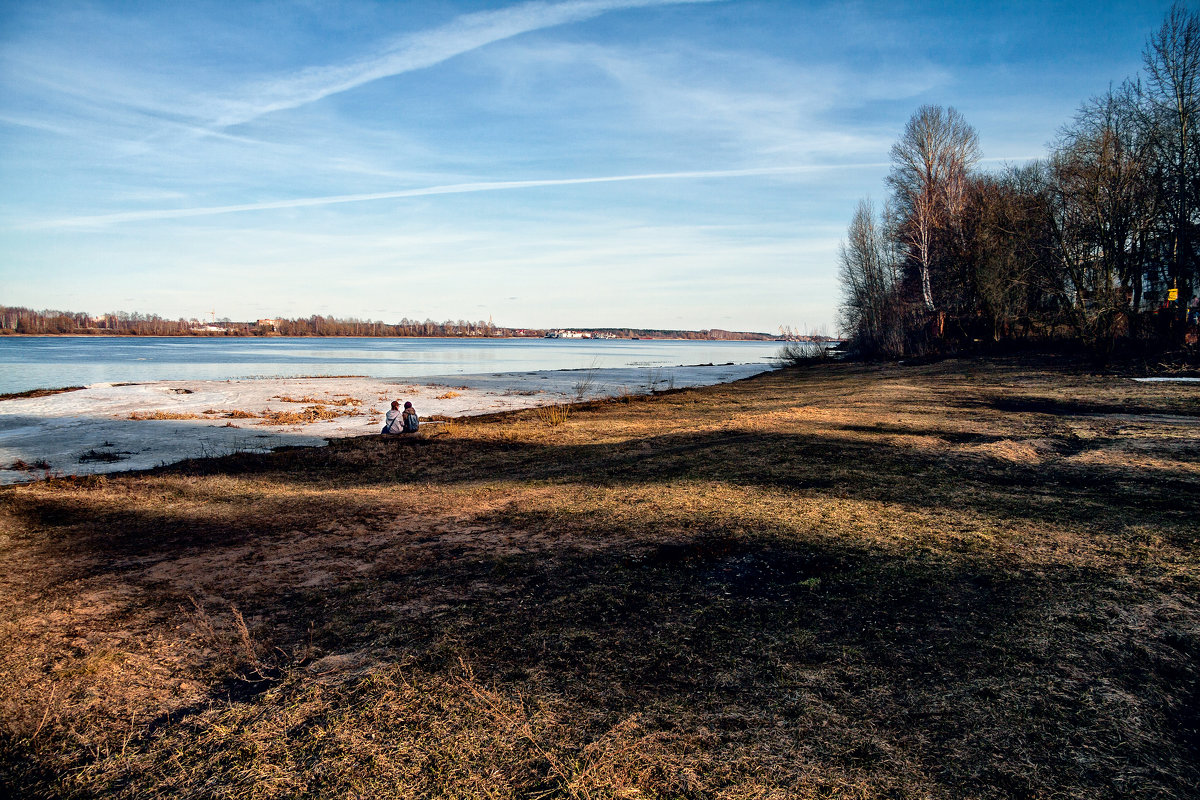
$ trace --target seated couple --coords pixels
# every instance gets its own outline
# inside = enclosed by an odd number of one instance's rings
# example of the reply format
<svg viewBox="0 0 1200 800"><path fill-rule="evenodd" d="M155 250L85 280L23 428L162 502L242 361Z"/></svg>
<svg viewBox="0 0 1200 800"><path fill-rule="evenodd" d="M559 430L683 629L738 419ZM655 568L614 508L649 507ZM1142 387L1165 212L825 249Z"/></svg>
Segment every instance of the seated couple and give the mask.
<svg viewBox="0 0 1200 800"><path fill-rule="evenodd" d="M405 402L401 412L399 400L391 402L391 408L386 415L386 423L381 434L395 434L414 433L418 432L419 418L411 402Z"/></svg>

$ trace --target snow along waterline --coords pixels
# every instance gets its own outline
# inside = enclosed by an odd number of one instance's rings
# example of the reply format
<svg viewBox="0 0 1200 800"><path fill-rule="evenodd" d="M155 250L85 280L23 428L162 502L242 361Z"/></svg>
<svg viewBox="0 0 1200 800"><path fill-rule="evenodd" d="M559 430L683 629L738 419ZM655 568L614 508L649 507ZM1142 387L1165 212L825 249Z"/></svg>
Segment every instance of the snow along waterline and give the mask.
<svg viewBox="0 0 1200 800"><path fill-rule="evenodd" d="M233 380L180 380L118 385L102 384L47 396L0 401L0 485L49 477L144 469L195 457L218 456L241 451L262 452L281 446L324 446L330 439L379 433L383 416L393 399L411 400L424 419L433 415L456 417L527 408L575 400L730 382L769 370L763 363L669 367L556 370L434 377L411 383L364 377L327 377Z"/></svg>

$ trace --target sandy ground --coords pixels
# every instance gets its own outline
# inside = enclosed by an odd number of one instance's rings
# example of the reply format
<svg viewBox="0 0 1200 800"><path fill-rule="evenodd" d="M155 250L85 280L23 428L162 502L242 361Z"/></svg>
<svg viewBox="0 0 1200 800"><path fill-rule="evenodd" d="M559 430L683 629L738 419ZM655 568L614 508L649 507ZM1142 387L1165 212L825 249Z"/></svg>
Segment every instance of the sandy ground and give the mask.
<svg viewBox="0 0 1200 800"><path fill-rule="evenodd" d="M54 476L144 469L193 457L216 456L239 451L262 451L283 446L319 446L334 438L378 433L392 399L411 400L423 419L436 414L451 417L498 412L573 400L727 382L763 372L764 365L728 365L639 369L567 370L423 378L417 383L404 383L368 378L309 378L227 381L175 381L120 385L102 384L50 396L0 401L0 485ZM267 412L303 412L314 407L333 418L278 424L267 417ZM130 418L156 415L168 418L146 419Z"/></svg>

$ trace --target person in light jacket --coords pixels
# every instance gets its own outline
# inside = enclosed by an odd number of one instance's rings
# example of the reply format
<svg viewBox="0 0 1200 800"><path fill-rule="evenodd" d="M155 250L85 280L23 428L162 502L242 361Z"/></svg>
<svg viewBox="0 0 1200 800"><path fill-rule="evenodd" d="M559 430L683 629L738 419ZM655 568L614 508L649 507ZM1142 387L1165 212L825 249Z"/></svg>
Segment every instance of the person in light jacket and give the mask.
<svg viewBox="0 0 1200 800"><path fill-rule="evenodd" d="M391 402L391 408L386 415L386 422L381 432L383 434L399 434L404 432L404 426L403 415L400 409L400 403L397 399Z"/></svg>

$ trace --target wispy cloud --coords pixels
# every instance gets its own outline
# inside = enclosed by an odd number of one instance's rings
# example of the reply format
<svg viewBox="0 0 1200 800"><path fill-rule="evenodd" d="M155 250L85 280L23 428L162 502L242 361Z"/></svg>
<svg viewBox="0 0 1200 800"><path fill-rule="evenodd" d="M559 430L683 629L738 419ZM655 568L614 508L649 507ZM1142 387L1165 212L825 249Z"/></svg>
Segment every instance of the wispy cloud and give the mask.
<svg viewBox="0 0 1200 800"><path fill-rule="evenodd" d="M570 110L571 133L576 140L592 137L599 151L611 152L613 142L627 141L632 122L643 135L640 141L671 141L664 149L681 161L697 156L710 160L718 153L728 163L819 162L862 158L888 151L895 132L881 125L846 125L845 120L876 104L908 97L947 79L945 73L916 61L889 72L886 78L875 76L871 67L831 60L797 61L784 55L758 52L743 46L722 48L703 43L674 41L649 43L539 42L510 43L488 52L491 68L503 78L500 96L493 96L491 108L535 114L546 107L548 93L554 103ZM589 86L591 95L579 93L578 85Z"/></svg>
<svg viewBox="0 0 1200 800"><path fill-rule="evenodd" d="M889 164L877 163L783 166L740 169L668 172L606 176L508 181L490 181L450 184L383 192L322 196L243 204L171 209L157 209L65 218L27 225L32 229L101 227L120 223L207 216L244 212L298 208L427 196L578 185L664 180L711 179L784 175L855 169L878 169Z"/></svg>
<svg viewBox="0 0 1200 800"><path fill-rule="evenodd" d="M429 67L475 49L525 33L590 19L609 12L655 6L715 2L720 0L569 0L560 3L530 2L504 9L466 14L441 27L403 36L373 56L346 63L307 68L299 73L264 83L252 88L246 97L218 100L211 111L216 127L227 127L243 123L273 112L299 107L379 79Z"/></svg>

